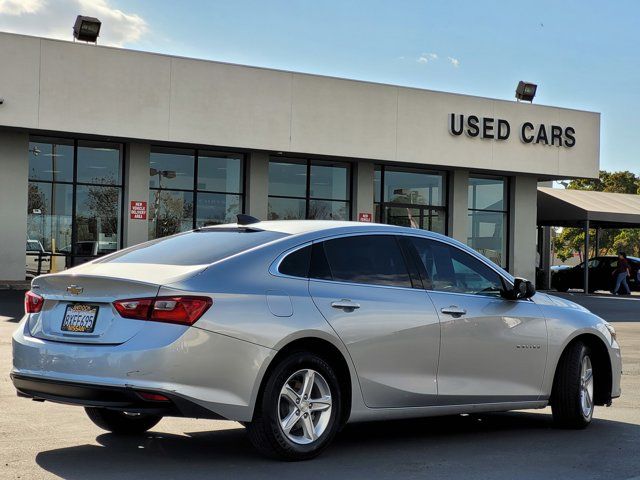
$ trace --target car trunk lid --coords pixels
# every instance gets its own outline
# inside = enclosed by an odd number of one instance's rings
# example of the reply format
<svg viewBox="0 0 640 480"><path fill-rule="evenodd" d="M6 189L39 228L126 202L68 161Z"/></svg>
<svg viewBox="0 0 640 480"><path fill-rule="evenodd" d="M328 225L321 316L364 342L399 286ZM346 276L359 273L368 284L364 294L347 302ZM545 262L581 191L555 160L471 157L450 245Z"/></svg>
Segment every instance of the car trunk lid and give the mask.
<svg viewBox="0 0 640 480"><path fill-rule="evenodd" d="M29 327L32 336L43 339L71 343L98 344L121 344L133 337L146 326L144 320L129 319L121 317L113 306L113 301L136 298L155 298L161 285L179 280L198 272L203 266L180 267L163 265L91 264L75 268L62 273L42 276L33 281L32 290L45 299L40 313L30 314ZM79 324L76 319L83 317L82 321L93 326L86 331L74 331Z"/></svg>

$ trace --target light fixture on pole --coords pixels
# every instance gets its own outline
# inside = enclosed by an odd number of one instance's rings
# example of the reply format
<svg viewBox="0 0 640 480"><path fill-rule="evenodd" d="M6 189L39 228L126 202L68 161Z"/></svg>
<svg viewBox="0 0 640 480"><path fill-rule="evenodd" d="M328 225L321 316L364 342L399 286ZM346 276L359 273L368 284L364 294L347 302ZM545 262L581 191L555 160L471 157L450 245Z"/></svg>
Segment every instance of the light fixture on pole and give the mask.
<svg viewBox="0 0 640 480"><path fill-rule="evenodd" d="M518 101L525 101L532 102L536 94L537 89L537 85L529 82L519 81L516 91L515 96Z"/></svg>
<svg viewBox="0 0 640 480"><path fill-rule="evenodd" d="M101 26L101 21L94 17L78 15L73 28L73 34L74 40L86 41L87 42L97 43L97 39L99 35Z"/></svg>

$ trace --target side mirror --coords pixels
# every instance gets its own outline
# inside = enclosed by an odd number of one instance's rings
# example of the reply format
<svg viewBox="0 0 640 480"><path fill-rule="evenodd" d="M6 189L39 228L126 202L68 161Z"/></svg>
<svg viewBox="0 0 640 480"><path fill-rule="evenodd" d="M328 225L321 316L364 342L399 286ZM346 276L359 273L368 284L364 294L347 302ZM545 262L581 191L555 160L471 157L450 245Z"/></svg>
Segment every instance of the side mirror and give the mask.
<svg viewBox="0 0 640 480"><path fill-rule="evenodd" d="M534 296L536 292L535 287L533 283L525 279L521 278L515 278L513 287L503 289L501 293L502 297L507 299L514 300L526 299L530 298Z"/></svg>

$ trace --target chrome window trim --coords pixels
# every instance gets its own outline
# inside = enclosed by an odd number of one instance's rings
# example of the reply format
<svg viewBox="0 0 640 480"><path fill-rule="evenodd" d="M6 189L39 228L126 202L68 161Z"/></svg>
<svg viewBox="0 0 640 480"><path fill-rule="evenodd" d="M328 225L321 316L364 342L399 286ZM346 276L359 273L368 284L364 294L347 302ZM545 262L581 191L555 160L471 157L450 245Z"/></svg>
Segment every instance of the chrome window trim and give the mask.
<svg viewBox="0 0 640 480"><path fill-rule="evenodd" d="M492 270L509 285L513 287L513 282L496 268L497 267L487 262L475 251L470 252L461 248L454 243L448 240L451 237L441 238L437 238L425 230L425 234L416 234L401 232L378 230L373 231L363 230L364 231L339 233L329 233L298 245L291 247L277 256L270 266L268 270L271 275L278 277L293 279L311 281L309 280L354 286L365 286L383 288L388 288L406 290L422 290L427 292L442 293L470 296L476 298L480 295L454 292L444 292L422 288L418 289L411 287L403 287L388 285L380 285L365 283L359 283L331 280L296 277L284 274L279 271L280 264L286 256L298 250L314 244L334 239L354 236L373 235L379 235L412 237L436 241L452 247L477 259ZM492 296L486 295L485 298L493 298ZM321 234L324 232L316 232Z"/></svg>

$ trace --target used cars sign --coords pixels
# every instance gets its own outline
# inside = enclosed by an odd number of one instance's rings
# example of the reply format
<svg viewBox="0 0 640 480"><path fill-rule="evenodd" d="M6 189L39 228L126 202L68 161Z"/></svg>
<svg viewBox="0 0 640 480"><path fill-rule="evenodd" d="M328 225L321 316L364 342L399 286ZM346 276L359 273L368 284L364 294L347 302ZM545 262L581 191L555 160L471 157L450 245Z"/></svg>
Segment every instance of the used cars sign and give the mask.
<svg viewBox="0 0 640 480"><path fill-rule="evenodd" d="M511 125L507 120L490 117L480 117L475 115L451 114L449 120L449 130L452 135L457 136L464 134L472 138L478 137L483 139L508 140L511 134ZM530 122L525 122L519 127L520 138L523 143L532 143L571 148L576 145L575 130L572 126L563 127L556 125L534 124Z"/></svg>

